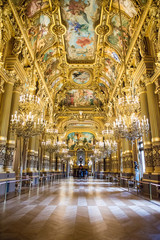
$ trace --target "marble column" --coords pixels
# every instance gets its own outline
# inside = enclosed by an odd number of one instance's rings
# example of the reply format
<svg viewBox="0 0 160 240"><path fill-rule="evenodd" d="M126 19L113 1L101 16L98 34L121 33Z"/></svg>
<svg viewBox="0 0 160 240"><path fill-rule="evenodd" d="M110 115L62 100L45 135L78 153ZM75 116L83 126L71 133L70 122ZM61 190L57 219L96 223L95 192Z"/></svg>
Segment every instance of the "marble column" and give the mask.
<svg viewBox="0 0 160 240"><path fill-rule="evenodd" d="M146 134L144 134L143 139L144 150L145 158L145 172L148 173L154 172L153 171L153 155L152 148L151 135L149 131L148 135ZM145 88L141 89L140 94L141 113L141 117L143 118L144 116L149 119L148 103L147 98L147 93Z"/></svg>
<svg viewBox="0 0 160 240"><path fill-rule="evenodd" d="M155 87L154 83L152 83L148 82L146 85L147 90L147 94L149 113L150 120L152 139L153 157L154 173L160 173L160 116L158 102L157 96L155 93Z"/></svg>
<svg viewBox="0 0 160 240"><path fill-rule="evenodd" d="M11 104L12 98L13 86L13 82L6 82L4 88L4 92L2 97L0 113L0 172L4 172L4 167L6 152L6 146L7 140L8 130L10 115Z"/></svg>
<svg viewBox="0 0 160 240"><path fill-rule="evenodd" d="M15 137L14 133L10 131L10 129L9 128L8 133L7 140L6 151L5 168L6 172L13 172L13 159L15 148ZM11 120L11 115L13 115L18 109L19 102L20 90L20 86L16 84L15 83L13 90L12 100L11 105L10 118Z"/></svg>

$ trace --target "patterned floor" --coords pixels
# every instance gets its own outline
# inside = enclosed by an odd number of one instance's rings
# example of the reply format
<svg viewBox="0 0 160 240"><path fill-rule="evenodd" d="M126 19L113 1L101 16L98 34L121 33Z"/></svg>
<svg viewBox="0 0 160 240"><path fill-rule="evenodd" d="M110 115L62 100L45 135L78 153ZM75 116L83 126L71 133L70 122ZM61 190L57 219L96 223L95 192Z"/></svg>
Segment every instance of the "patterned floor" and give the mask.
<svg viewBox="0 0 160 240"><path fill-rule="evenodd" d="M151 239L156 240L160 240L160 207L148 201L139 198L118 187L115 186L102 180L76 180L71 179L67 180L63 180L60 182L55 182L50 186L41 187L39 190L33 190L28 194L22 195L21 198L17 197L8 201L5 207L1 202L0 206L0 239L5 240L77 240L147 240Z"/></svg>

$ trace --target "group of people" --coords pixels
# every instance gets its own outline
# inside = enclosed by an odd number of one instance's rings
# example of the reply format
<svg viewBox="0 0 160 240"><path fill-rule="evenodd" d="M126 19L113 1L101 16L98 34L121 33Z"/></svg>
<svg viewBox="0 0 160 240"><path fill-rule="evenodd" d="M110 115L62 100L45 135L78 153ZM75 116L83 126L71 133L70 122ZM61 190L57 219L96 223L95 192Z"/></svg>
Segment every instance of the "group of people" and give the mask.
<svg viewBox="0 0 160 240"><path fill-rule="evenodd" d="M87 179L88 175L88 173L87 169L80 169L79 172L79 178L83 178Z"/></svg>

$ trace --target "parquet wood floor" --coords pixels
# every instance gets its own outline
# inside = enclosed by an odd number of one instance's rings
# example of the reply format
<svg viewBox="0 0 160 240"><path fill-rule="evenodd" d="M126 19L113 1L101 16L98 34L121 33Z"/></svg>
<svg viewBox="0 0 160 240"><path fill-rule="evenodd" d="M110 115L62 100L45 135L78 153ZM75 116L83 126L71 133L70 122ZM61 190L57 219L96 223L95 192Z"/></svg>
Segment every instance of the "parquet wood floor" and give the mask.
<svg viewBox="0 0 160 240"><path fill-rule="evenodd" d="M6 205L0 204L0 240L152 240L160 240L160 207L150 202L133 195L122 189L102 180L83 180L69 179L56 182L52 182L54 184L42 187L38 190L33 190L28 194L8 200Z"/></svg>

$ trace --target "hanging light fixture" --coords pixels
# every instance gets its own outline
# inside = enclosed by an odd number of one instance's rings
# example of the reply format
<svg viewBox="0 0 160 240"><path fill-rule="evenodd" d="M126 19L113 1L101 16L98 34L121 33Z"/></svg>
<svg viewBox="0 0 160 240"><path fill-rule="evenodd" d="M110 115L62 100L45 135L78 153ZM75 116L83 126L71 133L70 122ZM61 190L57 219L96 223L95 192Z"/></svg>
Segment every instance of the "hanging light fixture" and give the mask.
<svg viewBox="0 0 160 240"><path fill-rule="evenodd" d="M148 120L144 115L144 118L142 118L138 117L135 113L132 113L130 117L124 116L123 118L119 117L113 124L114 132L115 137L127 138L128 140L133 141L136 139L137 139L141 138L144 134L148 134L149 130L149 124Z"/></svg>
<svg viewBox="0 0 160 240"><path fill-rule="evenodd" d="M12 132L15 132L18 137L29 138L33 136L38 135L43 132L45 124L43 117L42 115L40 118L35 118L35 116L30 112L27 114L19 114L16 112L11 116L10 127Z"/></svg>

